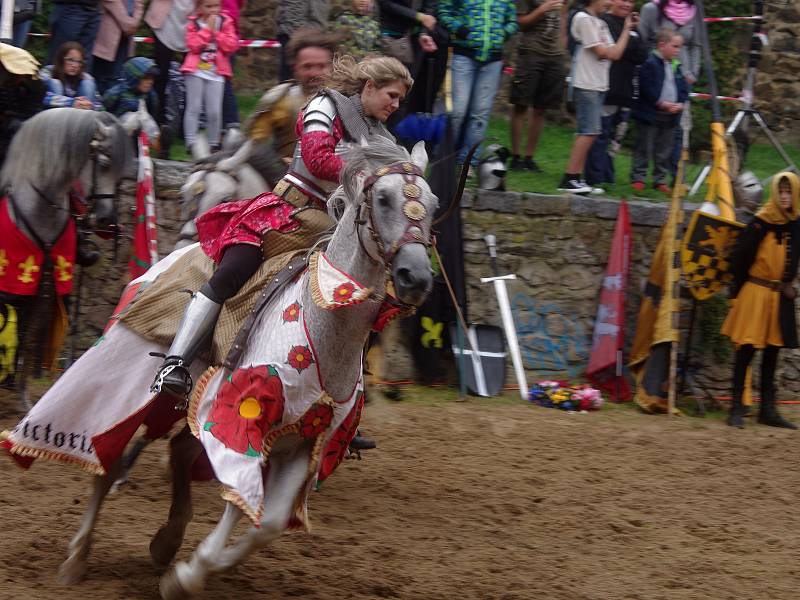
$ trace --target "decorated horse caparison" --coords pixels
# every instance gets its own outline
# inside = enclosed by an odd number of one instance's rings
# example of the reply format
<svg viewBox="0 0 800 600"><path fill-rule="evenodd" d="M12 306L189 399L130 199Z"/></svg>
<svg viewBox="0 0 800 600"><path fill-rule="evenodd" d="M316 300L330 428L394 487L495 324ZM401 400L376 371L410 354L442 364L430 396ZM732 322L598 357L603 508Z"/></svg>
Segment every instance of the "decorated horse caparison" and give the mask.
<svg viewBox="0 0 800 600"><path fill-rule="evenodd" d="M0 304L14 307L19 317L19 324L15 382L25 407L30 408L26 384L29 374L38 370L40 365L51 366L66 329L66 314L62 300L72 289L77 239L70 200L82 195L91 212L90 219L98 229L106 229L116 221L116 186L122 176L133 173L132 149L127 132L112 114L68 108L57 108L40 113L25 122L13 139L1 176L2 197L0 201ZM0 380L6 374L0 368Z"/></svg>
<svg viewBox="0 0 800 600"><path fill-rule="evenodd" d="M370 331L423 302L433 283L428 252L432 216L437 202L422 176L428 158L421 143L410 153L383 138L374 137L350 150L341 185L328 204L341 215L325 248L285 253L266 261L255 277L258 300L222 360L214 356L191 364L196 385L188 407L188 426L170 441L173 495L168 519L151 541L150 554L157 567L167 568L180 547L191 514L190 471L195 462L207 458L227 502L220 522L186 562L181 562L161 579L161 596L166 599L185 598L201 592L208 576L231 568L291 527L308 528L307 495L315 481L323 480L339 464L356 429L363 404L362 352ZM39 457L77 463L96 475L93 493L80 528L69 544L69 555L59 571L62 582L74 583L84 575L98 511L117 473L123 449L141 423L160 412L176 413L174 398L147 394L159 358L148 353L164 353L170 334L160 343L136 333L137 325L124 315L76 362L2 442L16 460L26 466ZM129 288L131 294L141 292L130 308L132 314L147 296L170 297L170 290L179 295L189 278L198 287L208 276L210 261L196 245L169 254ZM235 543L228 545L234 526L246 515L254 525ZM116 378L107 377L108 366L125 366ZM162 316L165 308L156 301L151 309ZM217 330L224 329L227 316L223 312Z"/></svg>

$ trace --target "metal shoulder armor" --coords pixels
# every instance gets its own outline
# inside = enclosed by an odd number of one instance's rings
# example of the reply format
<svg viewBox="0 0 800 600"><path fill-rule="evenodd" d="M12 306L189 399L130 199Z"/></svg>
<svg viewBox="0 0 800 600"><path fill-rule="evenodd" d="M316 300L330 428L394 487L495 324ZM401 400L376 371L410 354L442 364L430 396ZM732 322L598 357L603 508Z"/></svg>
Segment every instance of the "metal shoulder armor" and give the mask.
<svg viewBox="0 0 800 600"><path fill-rule="evenodd" d="M334 120L337 115L337 111L334 102L327 96L320 94L313 98L308 104L305 110L303 118L303 133L318 131L323 131L329 133L333 133L333 124Z"/></svg>

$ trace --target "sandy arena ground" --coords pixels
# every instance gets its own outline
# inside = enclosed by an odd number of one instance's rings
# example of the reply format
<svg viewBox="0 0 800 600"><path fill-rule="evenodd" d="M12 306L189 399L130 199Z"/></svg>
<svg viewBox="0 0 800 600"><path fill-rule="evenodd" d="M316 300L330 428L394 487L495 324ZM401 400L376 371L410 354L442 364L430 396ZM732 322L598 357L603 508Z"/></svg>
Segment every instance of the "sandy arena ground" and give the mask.
<svg viewBox="0 0 800 600"><path fill-rule="evenodd" d="M800 516L794 508L800 492L800 433L752 425L743 431L732 430L716 419L652 417L619 408L578 416L524 404L472 402L407 402L367 406L364 430L378 440L380 449L366 453L363 461L346 461L309 503L313 534L290 534L253 556L237 570L212 579L202 599L363 599L367 598L434 599L751 599L788 600L800 597ZM162 466L164 442L145 452L126 491L110 499L99 524L86 581L70 589L58 585L54 576L86 503L89 477L76 469L39 461L26 474L4 458L0 462L0 501L3 529L0 539L0 599L156 599L158 578L148 561L147 543L167 513L169 493ZM185 557L210 530L223 509L214 483L196 484L195 518L180 557ZM15 423L6 397L0 427ZM800 414L783 410L800 422Z"/></svg>

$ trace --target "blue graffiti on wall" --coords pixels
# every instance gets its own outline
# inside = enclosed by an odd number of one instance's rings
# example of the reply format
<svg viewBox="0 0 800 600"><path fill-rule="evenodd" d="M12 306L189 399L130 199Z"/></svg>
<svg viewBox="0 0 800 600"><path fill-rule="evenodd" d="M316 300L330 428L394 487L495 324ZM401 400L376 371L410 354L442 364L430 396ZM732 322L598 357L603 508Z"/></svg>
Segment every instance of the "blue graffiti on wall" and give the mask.
<svg viewBox="0 0 800 600"><path fill-rule="evenodd" d="M563 308L553 303L538 302L529 296L520 292L512 299L512 309L521 351L526 368L543 371L559 371L566 372L573 378L584 372L589 356L589 343L591 338L580 323L576 321L573 315L566 314Z"/></svg>

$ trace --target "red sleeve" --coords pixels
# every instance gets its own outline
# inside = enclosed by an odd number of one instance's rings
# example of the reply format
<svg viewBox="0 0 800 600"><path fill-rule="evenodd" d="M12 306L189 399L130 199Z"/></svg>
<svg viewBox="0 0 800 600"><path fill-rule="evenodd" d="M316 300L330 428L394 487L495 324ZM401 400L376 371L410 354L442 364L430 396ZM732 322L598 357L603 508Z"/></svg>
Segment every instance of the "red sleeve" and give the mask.
<svg viewBox="0 0 800 600"><path fill-rule="evenodd" d="M344 135L340 118L336 117L334 121L333 134L321 131L310 132L301 135L301 153L303 161L311 174L321 179L338 183L340 179L340 174L344 164L341 158L335 154L335 148ZM298 122L298 129L302 128L302 115Z"/></svg>
<svg viewBox="0 0 800 600"><path fill-rule="evenodd" d="M200 53L212 39L212 33L208 28L199 26L196 19L190 19L187 25L186 34L186 40L188 51L194 53Z"/></svg>
<svg viewBox="0 0 800 600"><path fill-rule="evenodd" d="M223 15L223 20L221 28L216 34L216 41L220 50L226 54L230 54L236 51L239 46L239 41L235 26L233 21L229 15Z"/></svg>

